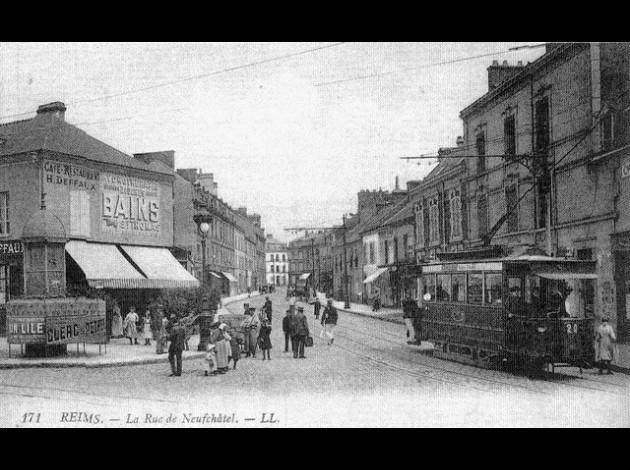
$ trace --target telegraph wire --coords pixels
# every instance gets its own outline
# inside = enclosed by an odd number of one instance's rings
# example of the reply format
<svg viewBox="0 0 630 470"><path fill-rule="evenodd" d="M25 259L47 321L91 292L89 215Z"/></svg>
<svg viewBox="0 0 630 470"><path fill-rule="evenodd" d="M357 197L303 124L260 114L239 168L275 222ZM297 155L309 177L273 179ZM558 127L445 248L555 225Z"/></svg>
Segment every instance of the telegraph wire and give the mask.
<svg viewBox="0 0 630 470"><path fill-rule="evenodd" d="M522 46L521 47L473 56L465 57L457 59L412 67L408 68L383 72L379 72L351 78L341 79L315 84L314 87L321 87L335 84L339 84L354 81L363 80L376 77L401 73L452 64L494 56L507 54L522 49L532 49L545 46L546 44Z"/></svg>
<svg viewBox="0 0 630 470"><path fill-rule="evenodd" d="M345 42L339 42L327 45L296 52L248 63L194 76L179 79L118 93L68 102L66 105L73 105L93 102L115 98L130 95L171 85L206 78L274 62L304 55L331 48L338 47L347 43ZM30 115L34 113L29 112L14 114L0 117L0 119L5 119Z"/></svg>

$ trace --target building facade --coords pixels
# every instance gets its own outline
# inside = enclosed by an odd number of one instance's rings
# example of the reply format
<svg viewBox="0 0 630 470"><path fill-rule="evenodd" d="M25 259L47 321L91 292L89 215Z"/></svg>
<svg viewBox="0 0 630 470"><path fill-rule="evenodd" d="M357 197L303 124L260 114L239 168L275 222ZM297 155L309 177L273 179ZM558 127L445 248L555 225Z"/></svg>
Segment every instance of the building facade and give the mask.
<svg viewBox="0 0 630 470"><path fill-rule="evenodd" d="M274 238L272 234L267 234L266 243L266 254L267 258L266 263L266 282L268 285L281 286L287 286L289 283L289 262L287 246L286 244Z"/></svg>

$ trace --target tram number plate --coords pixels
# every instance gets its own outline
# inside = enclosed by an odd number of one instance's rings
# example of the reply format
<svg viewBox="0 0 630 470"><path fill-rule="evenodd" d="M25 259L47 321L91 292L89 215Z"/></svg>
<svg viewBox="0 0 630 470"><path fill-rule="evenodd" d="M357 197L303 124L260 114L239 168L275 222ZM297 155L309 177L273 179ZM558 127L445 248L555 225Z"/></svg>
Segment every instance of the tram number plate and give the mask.
<svg viewBox="0 0 630 470"><path fill-rule="evenodd" d="M566 326L567 332L569 335L578 333L578 324L576 323L567 323Z"/></svg>

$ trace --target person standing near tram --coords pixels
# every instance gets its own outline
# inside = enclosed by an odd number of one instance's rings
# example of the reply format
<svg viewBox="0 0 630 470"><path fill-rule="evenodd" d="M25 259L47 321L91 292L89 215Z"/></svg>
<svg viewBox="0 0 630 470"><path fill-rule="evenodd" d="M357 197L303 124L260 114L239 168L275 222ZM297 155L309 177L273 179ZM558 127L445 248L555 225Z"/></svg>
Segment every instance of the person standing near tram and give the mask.
<svg viewBox="0 0 630 470"><path fill-rule="evenodd" d="M411 293L407 292L402 304L403 306L403 318L405 322L407 329L406 335L408 342L416 343L416 335L414 325L414 318L416 314L418 307L417 302L412 299Z"/></svg>
<svg viewBox="0 0 630 470"><path fill-rule="evenodd" d="M602 317L602 323L597 328L595 333L596 353L596 360L599 365L599 375L603 374L603 370L606 369L608 375L612 375L610 368L611 363L614 358L614 345L616 341L616 336L613 327L608 323L609 319L606 317Z"/></svg>

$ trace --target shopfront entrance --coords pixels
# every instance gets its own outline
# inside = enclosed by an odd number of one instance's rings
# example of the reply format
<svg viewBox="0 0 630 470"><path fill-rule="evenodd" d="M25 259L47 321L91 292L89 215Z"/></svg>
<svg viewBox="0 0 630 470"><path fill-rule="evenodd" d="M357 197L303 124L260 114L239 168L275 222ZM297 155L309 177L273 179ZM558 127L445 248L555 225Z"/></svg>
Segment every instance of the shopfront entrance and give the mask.
<svg viewBox="0 0 630 470"><path fill-rule="evenodd" d="M4 337L6 334L6 303L10 300L22 295L23 291L23 247L21 241L0 241L0 336Z"/></svg>
<svg viewBox="0 0 630 470"><path fill-rule="evenodd" d="M630 343L630 233L626 233L613 236L613 252L616 299L616 329L619 342ZM603 289L602 296L603 307L606 311L606 305L610 303L610 289ZM609 312L603 311L603 315Z"/></svg>

